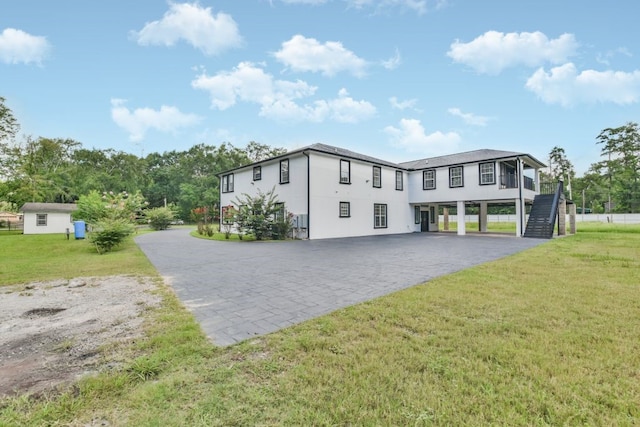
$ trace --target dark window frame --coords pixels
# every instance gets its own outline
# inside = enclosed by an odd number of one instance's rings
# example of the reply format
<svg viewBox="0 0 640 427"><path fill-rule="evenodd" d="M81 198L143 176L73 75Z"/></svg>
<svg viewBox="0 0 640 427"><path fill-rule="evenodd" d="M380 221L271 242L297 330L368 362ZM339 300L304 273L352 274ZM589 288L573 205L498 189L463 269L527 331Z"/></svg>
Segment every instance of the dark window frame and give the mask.
<svg viewBox="0 0 640 427"><path fill-rule="evenodd" d="M351 163L349 160L341 159L340 160L339 183L342 184L351 184L351 167L350 169ZM346 167L347 176L346 177L346 182L343 178L343 165L347 166Z"/></svg>
<svg viewBox="0 0 640 427"><path fill-rule="evenodd" d="M436 188L436 170L434 169L428 169L423 171L423 190L435 190ZM429 179L433 181L433 186L431 187L427 186L426 181L427 181L426 177L428 172L429 173L433 173L433 178Z"/></svg>
<svg viewBox="0 0 640 427"><path fill-rule="evenodd" d="M449 167L449 188L459 188L464 187L464 167L461 165L457 166L455 166ZM458 185L454 185L453 182L453 178L458 178L457 176L455 177L452 174L454 170L458 170L459 169L460 170L460 174L459 179L460 179L460 184Z"/></svg>
<svg viewBox="0 0 640 427"><path fill-rule="evenodd" d="M388 208L387 204L374 203L374 229L384 229L388 228ZM383 208L383 211L377 212L377 208ZM384 224L381 223L384 222Z"/></svg>
<svg viewBox="0 0 640 427"><path fill-rule="evenodd" d="M436 217L435 206L430 206L429 214L431 223L434 224L436 223ZM439 222L439 217L438 220Z"/></svg>
<svg viewBox="0 0 640 427"><path fill-rule="evenodd" d="M479 172L479 184L482 185L495 185L497 181L496 180L496 171L495 162L484 162L479 164L478 168ZM492 169L491 178L492 176L492 181L490 182L483 182L483 176L487 174L485 173L484 175L482 169L483 165L491 165Z"/></svg>
<svg viewBox="0 0 640 427"><path fill-rule="evenodd" d="M396 170L396 190L399 191L403 191L404 183L404 175L402 171L398 170Z"/></svg>
<svg viewBox="0 0 640 427"><path fill-rule="evenodd" d="M39 213L37 214L36 215L36 226L38 227L42 226L46 227L48 222L48 214L45 214Z"/></svg>
<svg viewBox="0 0 640 427"><path fill-rule="evenodd" d="M421 207L419 206L415 206L414 209L414 223L416 224L420 224L421 222Z"/></svg>
<svg viewBox="0 0 640 427"><path fill-rule="evenodd" d="M279 183L282 184L286 184L290 182L290 166L289 159L284 159L280 161L280 179ZM286 167L283 166L286 165Z"/></svg>
<svg viewBox="0 0 640 427"><path fill-rule="evenodd" d="M372 182L373 188L382 188L382 168L379 166L373 166L372 173ZM376 178L376 175L376 171L378 171L378 174Z"/></svg>
<svg viewBox="0 0 640 427"><path fill-rule="evenodd" d="M351 216L350 213L350 202L344 201L340 201L339 204L339 218L348 218ZM346 215L343 215L343 206L346 207Z"/></svg>
<svg viewBox="0 0 640 427"><path fill-rule="evenodd" d="M235 174L231 173L229 174L223 175L221 181L221 192L224 193L229 193L234 192L234 175Z"/></svg>
<svg viewBox="0 0 640 427"><path fill-rule="evenodd" d="M261 166L254 166L253 169L253 181L257 181L261 180Z"/></svg>
<svg viewBox="0 0 640 427"><path fill-rule="evenodd" d="M274 220L275 222L279 222L284 221L286 214L285 207L285 203L283 202L276 202L278 203L274 203Z"/></svg>

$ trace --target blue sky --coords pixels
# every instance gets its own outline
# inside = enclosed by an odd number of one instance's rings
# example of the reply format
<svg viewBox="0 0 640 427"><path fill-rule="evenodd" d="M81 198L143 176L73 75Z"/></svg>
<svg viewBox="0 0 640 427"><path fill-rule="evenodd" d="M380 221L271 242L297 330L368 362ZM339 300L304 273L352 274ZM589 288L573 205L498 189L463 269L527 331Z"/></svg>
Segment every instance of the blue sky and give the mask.
<svg viewBox="0 0 640 427"><path fill-rule="evenodd" d="M596 137L602 129L640 120L640 25L640 3L635 0L604 1L552 0L202 0L198 2L170 2L158 0L114 0L99 2L80 0L6 0L0 14L0 92L18 120L25 135L75 139L88 148L111 148L140 155L188 148L199 143L215 145L228 141L240 147L251 141L293 149L321 141L391 161L403 161L482 148L528 152L544 162L555 145L565 149L579 175L600 158Z"/></svg>

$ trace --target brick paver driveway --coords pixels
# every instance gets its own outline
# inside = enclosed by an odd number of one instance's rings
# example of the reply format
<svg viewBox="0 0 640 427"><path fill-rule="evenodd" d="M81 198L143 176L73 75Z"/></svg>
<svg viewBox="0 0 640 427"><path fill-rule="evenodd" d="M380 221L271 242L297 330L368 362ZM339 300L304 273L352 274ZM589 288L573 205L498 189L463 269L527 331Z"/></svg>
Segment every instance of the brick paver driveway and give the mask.
<svg viewBox="0 0 640 427"><path fill-rule="evenodd" d="M268 242L217 242L190 237L190 229L179 228L137 236L135 240L156 268L167 280L183 303L192 311L205 332L214 343L223 346L268 333L341 308L381 296L475 265L499 258L541 244L545 240L483 235L459 236L447 233L427 233L304 241Z"/></svg>

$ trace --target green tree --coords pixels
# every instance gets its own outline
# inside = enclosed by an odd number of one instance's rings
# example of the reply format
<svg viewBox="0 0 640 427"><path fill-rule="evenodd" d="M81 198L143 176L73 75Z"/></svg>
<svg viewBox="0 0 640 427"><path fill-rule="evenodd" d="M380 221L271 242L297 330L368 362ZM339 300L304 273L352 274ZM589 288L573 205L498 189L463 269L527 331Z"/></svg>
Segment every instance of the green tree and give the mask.
<svg viewBox="0 0 640 427"><path fill-rule="evenodd" d="M242 233L249 234L253 234L257 240L263 240L266 238L284 238L282 224L286 221L290 223L290 219L285 213L284 203L279 201L274 186L269 192L265 193L259 190L256 196L251 196L245 193L238 197L233 202L236 208L236 213L235 218L236 226Z"/></svg>
<svg viewBox="0 0 640 427"><path fill-rule="evenodd" d="M5 104L5 98L0 95L0 143L6 139L13 139L19 130L20 128L18 123L13 114L12 110L8 108Z"/></svg>
<svg viewBox="0 0 640 427"><path fill-rule="evenodd" d="M159 207L155 208L151 208L146 210L144 214L151 228L155 230L166 230L171 224L174 219L174 214L173 210L169 207Z"/></svg>
<svg viewBox="0 0 640 427"><path fill-rule="evenodd" d="M555 145L549 153L549 177L552 182L563 180L565 189L569 195L569 199L573 199L572 182L575 177L575 170L573 164L568 159L565 150Z"/></svg>
<svg viewBox="0 0 640 427"><path fill-rule="evenodd" d="M622 126L614 128L606 128L597 137L597 144L602 144L601 155L607 158L595 165L594 169L605 175L608 182L610 196L617 212L638 212L640 208L640 126L636 123L630 122Z"/></svg>

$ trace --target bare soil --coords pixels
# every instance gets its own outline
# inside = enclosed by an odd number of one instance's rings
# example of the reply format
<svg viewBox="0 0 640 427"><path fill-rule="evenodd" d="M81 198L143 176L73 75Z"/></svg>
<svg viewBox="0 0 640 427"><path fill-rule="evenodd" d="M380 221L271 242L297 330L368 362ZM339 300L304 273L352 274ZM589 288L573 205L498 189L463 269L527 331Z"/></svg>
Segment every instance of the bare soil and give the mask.
<svg viewBox="0 0 640 427"><path fill-rule="evenodd" d="M103 349L114 343L131 342L142 335L143 310L159 305L161 297L152 291L157 288L151 278L123 276L96 277L33 283L0 288L0 398L23 393L37 394L74 381L80 377L105 368L113 368L113 360L104 357Z"/></svg>

